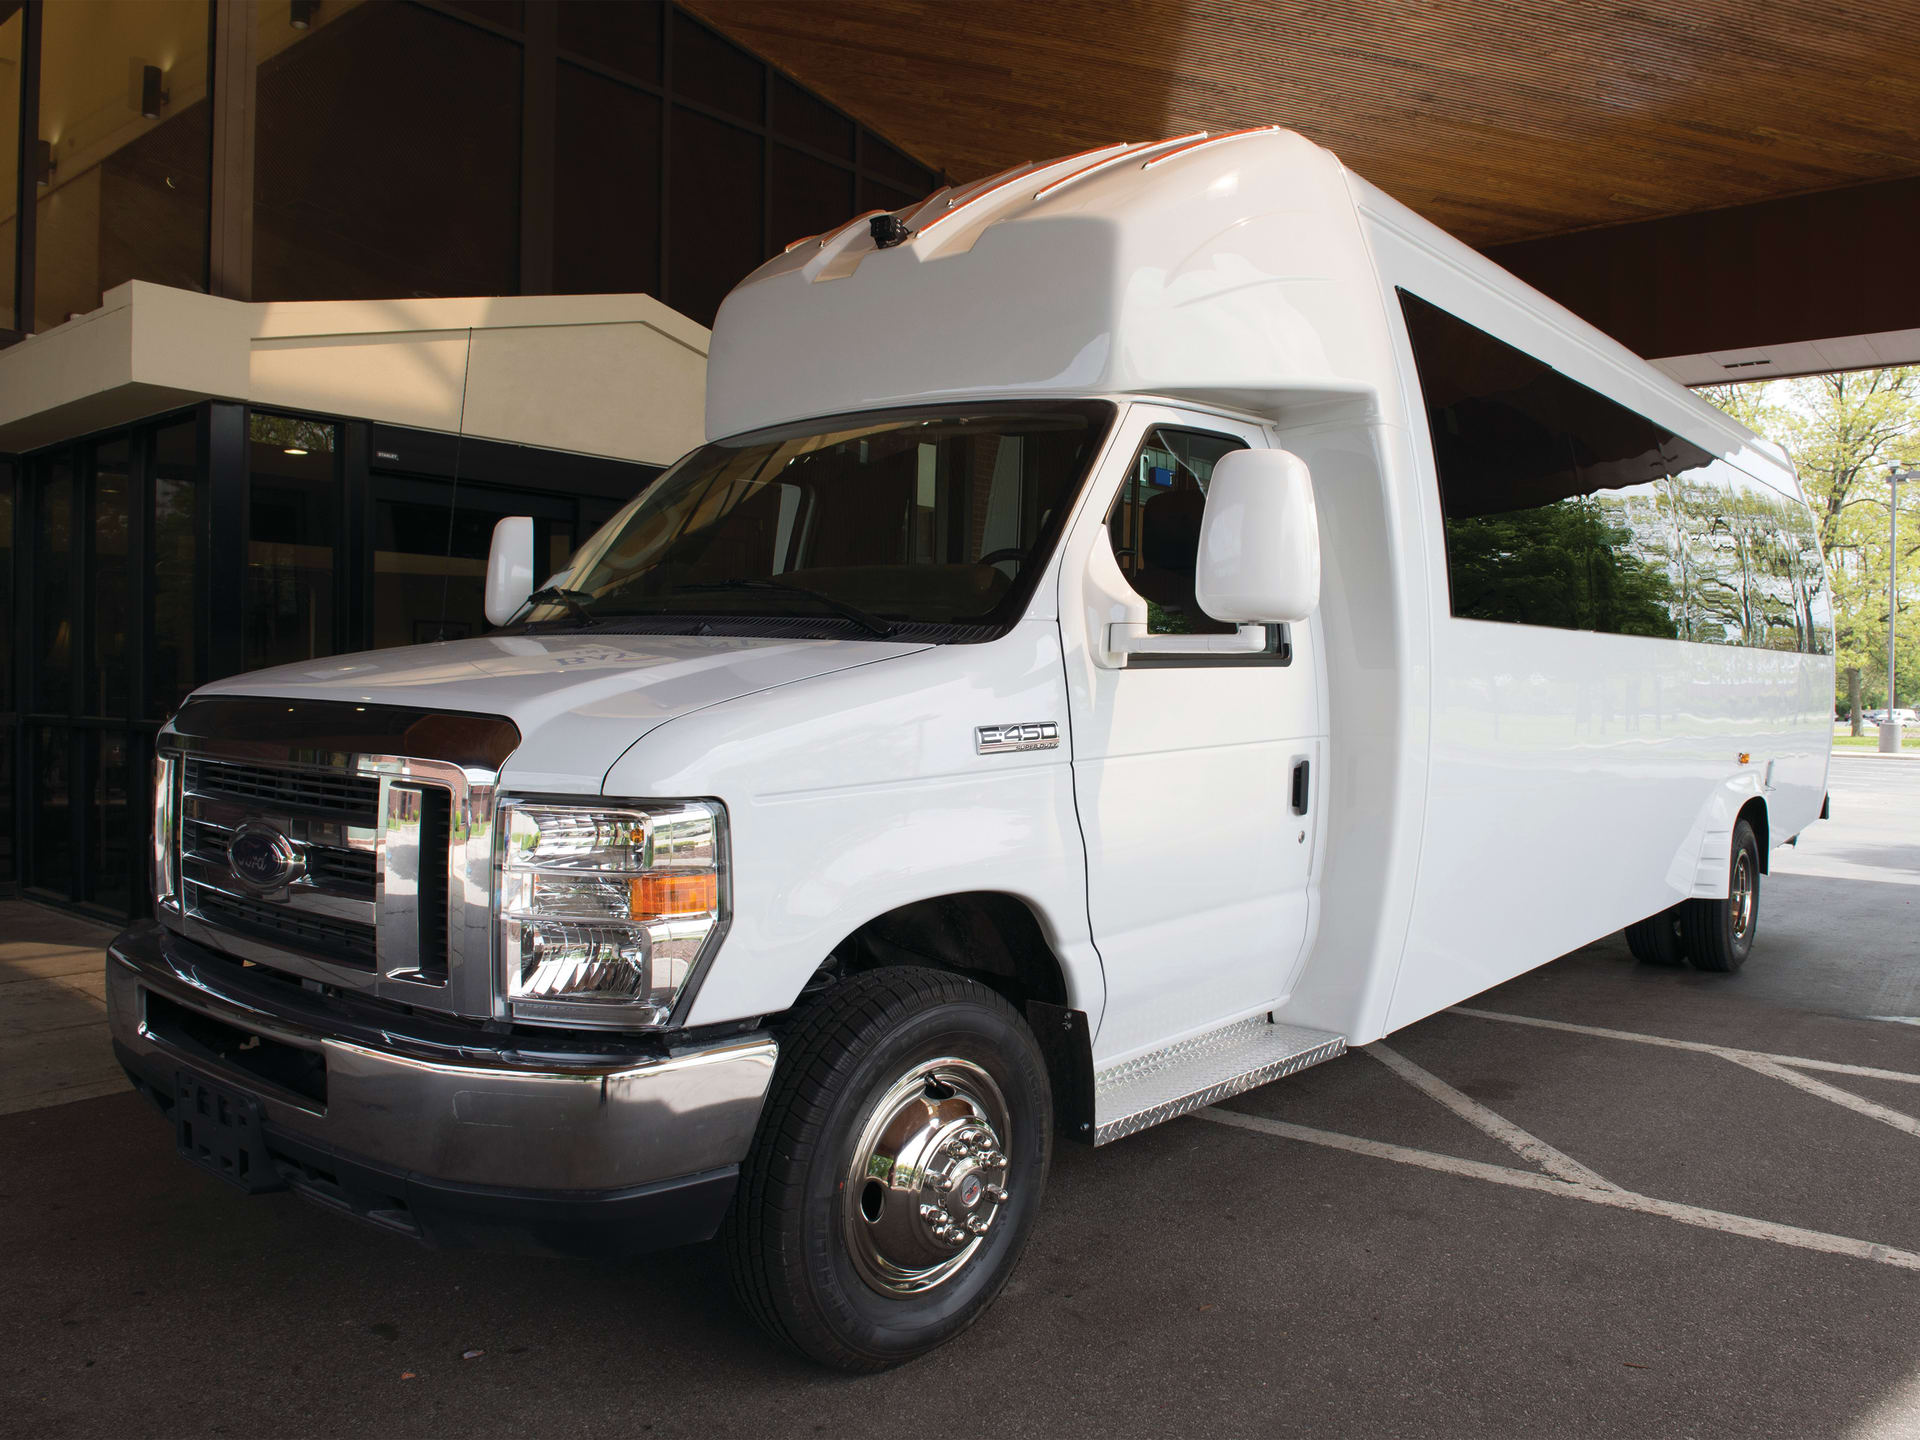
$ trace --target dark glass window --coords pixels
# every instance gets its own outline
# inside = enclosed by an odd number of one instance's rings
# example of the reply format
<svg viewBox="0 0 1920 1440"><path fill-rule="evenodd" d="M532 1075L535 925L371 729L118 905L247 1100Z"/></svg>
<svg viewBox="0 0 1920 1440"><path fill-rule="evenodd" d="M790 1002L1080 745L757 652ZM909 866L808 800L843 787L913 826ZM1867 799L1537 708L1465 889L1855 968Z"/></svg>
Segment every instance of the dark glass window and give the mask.
<svg viewBox="0 0 1920 1440"><path fill-rule="evenodd" d="M128 628L133 614L129 544L131 527L129 445L125 437L93 445L90 480L89 579L91 595L90 640L85 679L84 712L93 715L125 716L130 712Z"/></svg>
<svg viewBox="0 0 1920 1440"><path fill-rule="evenodd" d="M73 622L72 550L74 523L74 486L71 459L64 452L40 463L36 499L33 580L35 708L69 715L72 706Z"/></svg>
<svg viewBox="0 0 1920 1440"><path fill-rule="evenodd" d="M64 727L38 726L33 729L31 828L28 850L29 882L36 887L67 896L72 876L72 816L70 732Z"/></svg>
<svg viewBox="0 0 1920 1440"><path fill-rule="evenodd" d="M577 0L558 6L558 45L563 49L643 81L656 82L660 79L661 26L664 7L655 0Z"/></svg>
<svg viewBox="0 0 1920 1440"><path fill-rule="evenodd" d="M150 523L152 636L148 656L150 690L146 712L153 719L167 716L203 678L203 637L205 625L205 490L200 471L196 423L190 419L160 427L154 434L152 508Z"/></svg>
<svg viewBox="0 0 1920 1440"><path fill-rule="evenodd" d="M772 205L772 227L776 248L843 224L855 214L852 172L779 144L774 147Z"/></svg>
<svg viewBox="0 0 1920 1440"><path fill-rule="evenodd" d="M524 12L522 0L444 0L453 8L506 29L518 31L524 27Z"/></svg>
<svg viewBox="0 0 1920 1440"><path fill-rule="evenodd" d="M357 5L262 63L258 78L253 299L260 300L517 293L522 47L517 43L410 3Z"/></svg>
<svg viewBox="0 0 1920 1440"><path fill-rule="evenodd" d="M0 717L14 709L14 626L12 617L20 613L14 593L14 554L16 490L15 467L11 461L0 460L0 606L5 608L9 622L0 625ZM16 879L14 839L14 748L17 736L13 725L0 718L0 883L13 883Z"/></svg>
<svg viewBox="0 0 1920 1440"><path fill-rule="evenodd" d="M0 607L4 607L8 617L8 623L0 624L0 713L12 711L14 707L14 617L21 613L14 594L15 468L11 461L0 459ZM0 823L0 834L6 833L4 825Z"/></svg>
<svg viewBox="0 0 1920 1440"><path fill-rule="evenodd" d="M90 768L93 796L87 815L90 900L125 913L131 907L134 857L139 852L133 843L135 814L144 814L144 801L134 793L134 772L127 735L114 731L100 731L87 736L91 749Z"/></svg>
<svg viewBox="0 0 1920 1440"><path fill-rule="evenodd" d="M467 638L490 629L483 610L486 561L496 523L509 515L531 515L535 520L536 583L564 569L572 551L571 503L553 496L503 492L462 484L456 502L452 485L438 480L384 479L374 503L373 648Z"/></svg>
<svg viewBox="0 0 1920 1440"><path fill-rule="evenodd" d="M1800 502L1752 479L1704 449L1417 297L1400 294L1432 434L1443 511L1452 614L1464 618L1703 642L1823 651L1831 646L1830 616L1810 516Z"/></svg>
<svg viewBox="0 0 1920 1440"><path fill-rule="evenodd" d="M556 291L563 293L659 292L660 99L563 62L558 68L554 230ZM598 8L572 5L565 10Z"/></svg>
<svg viewBox="0 0 1920 1440"><path fill-rule="evenodd" d="M48 184L37 188L34 323L42 331L100 306L103 292L133 277L196 290L206 286L210 114L206 96L209 26L206 4L180 0L166 5L53 4L42 7L39 134L50 142ZM6 70L7 108L17 113L17 66ZM6 34L19 35L17 15L0 28L0 55L7 50ZM155 94L143 89L148 68L157 71ZM150 120L141 111L150 97L157 107ZM14 127L10 114L4 128L10 140Z"/></svg>
<svg viewBox="0 0 1920 1440"><path fill-rule="evenodd" d="M14 838L14 825L16 790L14 770L15 760L16 730L12 725L0 724L0 882L14 883L18 878Z"/></svg>
<svg viewBox="0 0 1920 1440"><path fill-rule="evenodd" d="M1246 447L1243 441L1221 435L1159 427L1148 434L1105 520L1115 558L1128 582L1148 604L1150 633L1234 633L1236 625L1207 616L1200 608L1195 594L1198 551L1206 489L1216 462L1226 453Z"/></svg>
<svg viewBox="0 0 1920 1440"><path fill-rule="evenodd" d="M19 88L25 21L21 6L9 5L5 17L0 19L0 206L9 217L0 227L0 329L18 329L14 301L14 252L16 228L12 216L17 200L20 124ZM0 872L0 878L10 878L10 872Z"/></svg>
<svg viewBox="0 0 1920 1440"><path fill-rule="evenodd" d="M771 79L773 109L770 126L779 137L844 160L853 160L854 123L808 91L776 72Z"/></svg>
<svg viewBox="0 0 1920 1440"><path fill-rule="evenodd" d="M334 464L335 428L325 423L284 416L250 415L250 474L244 664L248 670L328 655L335 651L335 577L340 495Z"/></svg>
<svg viewBox="0 0 1920 1440"><path fill-rule="evenodd" d="M763 221L762 138L678 106L673 117L670 247L666 303L699 323L710 326L725 294L764 259Z"/></svg>
<svg viewBox="0 0 1920 1440"><path fill-rule="evenodd" d="M764 119L765 66L758 60L677 9L673 10L673 87L675 94L756 124Z"/></svg>

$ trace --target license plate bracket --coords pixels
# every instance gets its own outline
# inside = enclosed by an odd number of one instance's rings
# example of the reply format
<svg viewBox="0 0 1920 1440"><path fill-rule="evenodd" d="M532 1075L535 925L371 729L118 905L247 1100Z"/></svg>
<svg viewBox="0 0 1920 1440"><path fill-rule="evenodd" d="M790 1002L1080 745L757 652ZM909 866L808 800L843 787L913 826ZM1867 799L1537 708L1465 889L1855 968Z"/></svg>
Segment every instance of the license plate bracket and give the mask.
<svg viewBox="0 0 1920 1440"><path fill-rule="evenodd" d="M269 1157L262 1127L262 1110L258 1101L183 1070L176 1073L174 1117L178 1150L189 1162L251 1194L285 1189L286 1184Z"/></svg>

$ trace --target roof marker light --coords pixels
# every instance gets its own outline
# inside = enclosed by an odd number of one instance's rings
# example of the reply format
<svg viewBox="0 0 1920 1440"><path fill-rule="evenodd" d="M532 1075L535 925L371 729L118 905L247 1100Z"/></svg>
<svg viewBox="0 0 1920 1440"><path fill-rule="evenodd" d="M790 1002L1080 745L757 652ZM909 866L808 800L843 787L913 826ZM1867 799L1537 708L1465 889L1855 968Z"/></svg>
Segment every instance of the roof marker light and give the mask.
<svg viewBox="0 0 1920 1440"><path fill-rule="evenodd" d="M1256 134L1275 132L1283 128L1275 123L1232 131L1210 136L1203 136L1170 150L1162 151L1142 163L1141 169L1146 170L1174 157L1234 139Z"/></svg>
<svg viewBox="0 0 1920 1440"><path fill-rule="evenodd" d="M1033 196L1036 201L1082 178L1115 165L1144 149L1149 150L1205 137L1207 132L1201 131L1141 145L1130 142L1117 153L1088 165L1061 178L1044 187Z"/></svg>

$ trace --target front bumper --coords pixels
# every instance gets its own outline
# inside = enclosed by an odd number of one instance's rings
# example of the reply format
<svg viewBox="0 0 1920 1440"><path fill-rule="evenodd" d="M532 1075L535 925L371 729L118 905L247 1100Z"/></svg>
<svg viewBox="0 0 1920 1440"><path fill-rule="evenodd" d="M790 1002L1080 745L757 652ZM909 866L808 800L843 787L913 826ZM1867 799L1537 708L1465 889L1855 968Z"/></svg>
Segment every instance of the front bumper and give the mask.
<svg viewBox="0 0 1920 1440"><path fill-rule="evenodd" d="M136 1085L170 1111L182 1084L201 1078L255 1102L272 1169L258 1189L287 1185L315 1199L434 1243L570 1253L630 1253L705 1238L718 1228L756 1125L777 1054L775 1041L762 1031L694 1045L619 1036L503 1033L347 1002L216 954L150 921L123 933L108 950L106 997L115 1050Z"/></svg>

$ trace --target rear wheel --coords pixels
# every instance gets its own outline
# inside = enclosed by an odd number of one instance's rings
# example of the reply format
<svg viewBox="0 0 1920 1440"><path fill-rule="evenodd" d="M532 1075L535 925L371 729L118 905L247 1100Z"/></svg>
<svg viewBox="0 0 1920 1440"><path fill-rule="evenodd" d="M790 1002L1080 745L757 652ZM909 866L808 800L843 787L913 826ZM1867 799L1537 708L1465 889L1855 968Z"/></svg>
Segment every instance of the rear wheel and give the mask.
<svg viewBox="0 0 1920 1440"><path fill-rule="evenodd" d="M1745 820L1739 820L1733 830L1728 897L1724 899L1698 899L1685 902L1680 911L1689 960L1696 969L1715 972L1737 972L1750 954L1757 929L1760 898L1760 853L1756 833Z"/></svg>
<svg viewBox="0 0 1920 1440"><path fill-rule="evenodd" d="M1681 966L1687 959L1687 950L1680 913L1682 906L1675 906L1625 928L1625 936L1631 953L1642 963L1667 967Z"/></svg>
<svg viewBox="0 0 1920 1440"><path fill-rule="evenodd" d="M1051 1156L1052 1118L1048 1072L1035 1040L1013 1007L988 988L947 971L897 967L855 975L833 987L803 1013L783 1041L780 1062L724 1233L734 1288L745 1307L772 1335L820 1362L850 1370L881 1370L929 1351L968 1327L997 1295L1016 1265L1038 1210Z"/></svg>

